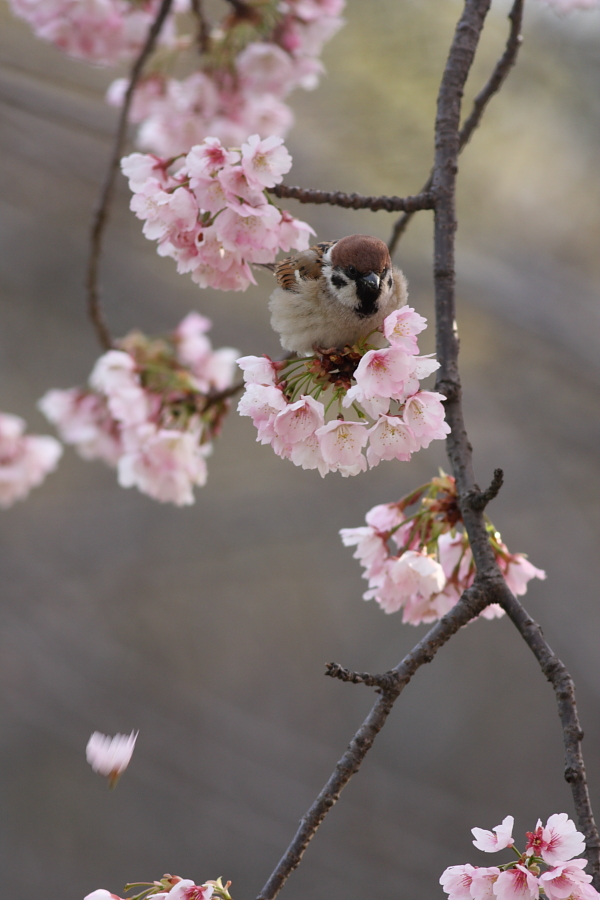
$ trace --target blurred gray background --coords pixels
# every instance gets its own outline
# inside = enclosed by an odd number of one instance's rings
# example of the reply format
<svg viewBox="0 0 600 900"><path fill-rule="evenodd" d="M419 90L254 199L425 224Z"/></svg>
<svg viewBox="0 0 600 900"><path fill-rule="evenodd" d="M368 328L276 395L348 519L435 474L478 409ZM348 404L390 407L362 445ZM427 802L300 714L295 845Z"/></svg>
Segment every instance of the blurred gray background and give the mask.
<svg viewBox="0 0 600 900"><path fill-rule="evenodd" d="M362 600L361 568L339 541L338 528L361 525L370 506L398 498L446 464L441 441L406 463L386 463L354 480L301 471L256 443L251 421L232 414L210 462L209 480L193 508L176 509L117 486L114 472L67 449L59 469L29 499L2 513L1 696L2 886L10 900L80 898L99 886L120 893L126 880L150 880L167 871L198 879L229 877L235 900L249 900L261 887L373 700L369 690L323 678L329 659L359 670L387 670L424 634ZM591 794L600 809L599 498L600 380L598 286L600 271L600 11L561 18L530 0L520 61L460 161L458 291L466 413L480 483L503 466L507 483L489 511L509 546L548 571L547 582L533 582L524 602L576 679ZM470 844L470 826L492 827L512 812L518 839L541 817L573 808L562 774L562 741L553 694L510 622L478 622L463 630L410 684L369 756L283 891L286 898L442 897L438 877L447 864L487 862ZM83 384L99 351L85 315L82 286L89 215L107 158L116 115L102 100L113 73L66 59L0 6L1 354L0 409L24 416L33 431L49 433L35 402L48 388ZM295 163L287 183L372 193L416 193L429 172L436 88L460 5L458 0L349 0L346 26L324 53L329 74L315 93L292 96L297 122L288 140ZM102 274L106 310L113 332L170 330L192 308L212 317L214 343L256 354L278 351L268 320L269 275L245 294L200 291L143 237L122 179L107 238ZM132 765L112 794L84 761L89 733L127 731L141 731ZM431 316L431 214L420 213L396 256L410 280L412 304ZM288 205L326 239L361 230L388 237L390 215ZM467 100L480 88L505 44L508 5L496 2L470 81Z"/></svg>

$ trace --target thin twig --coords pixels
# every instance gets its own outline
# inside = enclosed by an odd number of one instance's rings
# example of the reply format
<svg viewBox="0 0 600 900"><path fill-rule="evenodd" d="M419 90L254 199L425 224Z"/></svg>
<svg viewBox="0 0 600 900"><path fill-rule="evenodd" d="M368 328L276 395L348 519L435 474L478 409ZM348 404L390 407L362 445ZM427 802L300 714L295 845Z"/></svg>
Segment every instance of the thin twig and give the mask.
<svg viewBox="0 0 600 900"><path fill-rule="evenodd" d="M600 841L591 806L581 745L583 734L577 712L574 683L567 669L545 641L541 628L528 614L518 599L506 588L499 599L501 604L535 656L544 674L554 689L562 728L565 751L565 767L564 776L571 788L579 826L586 839L586 854L595 889L600 889Z"/></svg>
<svg viewBox="0 0 600 900"><path fill-rule="evenodd" d="M128 86L119 118L111 155L104 180L92 218L90 237L90 248L86 278L88 313L91 319L102 347L106 350L112 347L113 341L101 310L98 283L98 271L102 248L102 243L113 193L115 180L126 137L129 111L132 102L134 91L146 62L153 50L163 25L170 11L173 0L162 0L160 7L147 35L146 41L132 67Z"/></svg>
<svg viewBox="0 0 600 900"><path fill-rule="evenodd" d="M433 196L426 191L418 195L401 198L394 196L364 196L356 193L332 192L289 186L281 184L269 189L269 193L281 198L290 198L295 199L302 203L321 204L328 204L345 208L360 209L369 209L373 211L384 210L389 212L400 211L414 211L433 208Z"/></svg>
<svg viewBox="0 0 600 900"><path fill-rule="evenodd" d="M207 396L206 404L202 410L202 414L211 407L227 400L233 397L244 389L245 385L242 381L218 392L216 392Z"/></svg>
<svg viewBox="0 0 600 900"><path fill-rule="evenodd" d="M210 42L210 26L204 13L203 4L203 0L191 0L191 9L197 21L197 42L199 51L202 55L209 50Z"/></svg>
<svg viewBox="0 0 600 900"><path fill-rule="evenodd" d="M514 0L514 4L508 17L511 23L509 34L503 55L498 61L490 78L485 86L475 99L471 113L465 121L459 133L459 153L463 149L480 123L484 110L492 96L499 90L515 62L522 40L521 30L524 4L524 0ZM393 255L401 238L414 214L412 211L404 213L394 224L388 245L391 256ZM420 192L425 193L431 190L433 178L432 173Z"/></svg>
<svg viewBox="0 0 600 900"><path fill-rule="evenodd" d="M467 499L472 508L478 510L483 511L487 506L498 494L503 484L504 474L502 469L496 468L494 471L492 481L489 486L485 491L473 490Z"/></svg>
<svg viewBox="0 0 600 900"><path fill-rule="evenodd" d="M453 609L436 623L425 636L401 662L389 673L391 686L381 689L381 695L358 730L320 793L300 822L300 826L285 853L258 896L257 900L273 900L277 895L290 875L299 864L308 845L329 811L336 804L342 790L358 770L377 735L383 726L397 698L419 668L432 660L437 652L458 630L481 612L489 602L485 592L479 585L475 584L465 592Z"/></svg>

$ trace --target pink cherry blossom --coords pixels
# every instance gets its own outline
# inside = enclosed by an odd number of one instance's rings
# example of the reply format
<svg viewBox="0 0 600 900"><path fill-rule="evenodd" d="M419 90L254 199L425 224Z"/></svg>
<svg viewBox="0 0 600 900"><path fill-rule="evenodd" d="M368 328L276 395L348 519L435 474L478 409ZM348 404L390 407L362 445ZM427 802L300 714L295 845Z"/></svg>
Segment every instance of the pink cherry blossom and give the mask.
<svg viewBox="0 0 600 900"><path fill-rule="evenodd" d="M31 25L37 36L52 43L69 55L96 63L111 65L131 58L139 52L146 38L148 30L158 11L158 0L144 0L138 5L133 6L123 0L88 0L84 4L70 0L10 0L14 13L23 18ZM160 37L161 43L170 43L174 39L173 19L169 19Z"/></svg>
<svg viewBox="0 0 600 900"><path fill-rule="evenodd" d="M125 451L118 463L118 482L124 488L135 486L142 492L162 502L171 502L179 506L194 504L193 487L205 485L207 476L206 457L211 447L199 444L198 436L192 432L158 428L148 423L125 433Z"/></svg>
<svg viewBox="0 0 600 900"><path fill-rule="evenodd" d="M316 431L324 460L332 470L340 471L343 476L354 475L361 471L366 470L367 465L366 460L361 451L369 439L365 424L358 423L336 419L324 425Z"/></svg>
<svg viewBox="0 0 600 900"><path fill-rule="evenodd" d="M314 434L324 423L324 405L310 396L302 396L299 400L291 404L277 414L273 423L273 430L275 435L284 446L288 446L304 440Z"/></svg>
<svg viewBox="0 0 600 900"><path fill-rule="evenodd" d="M62 440L67 444L74 445L81 457L88 460L101 459L111 466L115 466L122 453L122 443L120 435L120 426L109 411L105 397L75 388L67 390L50 390L38 402L38 406L47 419L55 425Z"/></svg>
<svg viewBox="0 0 600 900"><path fill-rule="evenodd" d="M418 445L411 430L401 418L381 415L376 423L369 431L369 446L367 452L367 458L369 466L373 467L383 460L397 459L406 461L410 460L412 452L418 449Z"/></svg>
<svg viewBox="0 0 600 900"><path fill-rule="evenodd" d="M558 864L553 868L543 873L539 878L540 884L549 900L566 900L570 898L574 900L595 900L599 895L590 883L593 877L583 871L587 864L587 859L572 859L571 861Z"/></svg>
<svg viewBox="0 0 600 900"><path fill-rule="evenodd" d="M20 417L0 412L0 507L7 508L28 495L31 489L42 483L48 473L55 469L62 454L62 447L56 439L49 436L24 435L25 423Z"/></svg>
<svg viewBox="0 0 600 900"><path fill-rule="evenodd" d="M445 579L442 568L438 562L426 554L416 551L409 550L404 553L390 566L389 573L390 578L398 588L398 592L408 596L417 595L425 599L429 599L431 595L442 590L445 583Z"/></svg>
<svg viewBox="0 0 600 900"><path fill-rule="evenodd" d="M303 440L292 445L289 451L289 459L296 465L308 470L317 469L323 478L330 471L334 470L324 459L320 443L315 433Z"/></svg>
<svg viewBox="0 0 600 900"><path fill-rule="evenodd" d="M113 738L94 731L87 744L86 751L86 758L94 771L108 778L109 784L113 786L128 766L133 754L138 733L133 731L130 735L116 734Z"/></svg>
<svg viewBox="0 0 600 900"><path fill-rule="evenodd" d="M368 525L380 532L385 532L390 530L401 524L405 518L397 503L390 503L388 504L381 504L377 505L367 512L365 518Z"/></svg>
<svg viewBox="0 0 600 900"><path fill-rule="evenodd" d="M440 877L439 882L442 886L443 890L448 894L450 900L472 900L471 890L471 886L475 870L473 866L469 864L457 865L446 868Z"/></svg>
<svg viewBox="0 0 600 900"><path fill-rule="evenodd" d="M355 381L366 397L402 398L404 383L414 368L413 358L401 348L390 347L379 350L369 350L362 358L354 374Z"/></svg>
<svg viewBox="0 0 600 900"><path fill-rule="evenodd" d="M288 406L281 390L275 386L249 383L238 404L238 413L243 416L250 416L258 432L257 441L264 443L270 443L275 434L273 426L277 414Z"/></svg>
<svg viewBox="0 0 600 900"><path fill-rule="evenodd" d="M236 68L239 76L242 80L244 87L252 91L284 95L295 85L296 78L294 61L290 54L276 44L267 42L250 42L236 58Z"/></svg>
<svg viewBox="0 0 600 900"><path fill-rule="evenodd" d="M385 542L372 526L350 529L341 529L340 533L344 546L357 546L352 558L359 559L365 569L362 577L370 579L380 574L383 570L388 556L388 550Z"/></svg>
<svg viewBox="0 0 600 900"><path fill-rule="evenodd" d="M118 896L104 889L98 889L85 896L84 900L122 900Z"/></svg>
<svg viewBox="0 0 600 900"><path fill-rule="evenodd" d="M527 869L523 865L519 865L500 873L493 886L493 892L497 900L534 900L539 897L539 884L537 878Z"/></svg>
<svg viewBox="0 0 600 900"><path fill-rule="evenodd" d="M242 369L244 381L247 385L253 383L267 385L275 385L277 377L277 367L269 357L246 356L237 359L237 365Z"/></svg>
<svg viewBox="0 0 600 900"><path fill-rule="evenodd" d="M551 815L543 828L539 819L534 833L528 833L528 842L526 846L526 851L542 857L548 865L557 865L583 852L585 848L585 840L583 834L577 831L574 822L564 813Z"/></svg>
<svg viewBox="0 0 600 900"><path fill-rule="evenodd" d="M283 145L283 138L272 136L261 140L258 134L252 134L242 146L242 167L250 184L255 184L262 188L269 187L274 187L291 168L292 160L287 150Z"/></svg>
<svg viewBox="0 0 600 900"><path fill-rule="evenodd" d="M441 402L445 398L440 393L420 391L407 399L404 410L403 418L419 442L420 446L426 448L433 439L440 439L450 432L450 428L444 419L444 408Z"/></svg>
<svg viewBox="0 0 600 900"><path fill-rule="evenodd" d="M508 562L503 559L499 560L500 567L505 577L509 589L517 596L525 594L527 590L527 583L534 577L544 580L546 577L546 572L532 565L523 554L516 553L510 556Z"/></svg>
<svg viewBox="0 0 600 900"><path fill-rule="evenodd" d="M480 828L472 828L471 831L475 838L473 842L474 846L485 852L495 852L513 845L512 831L514 824L514 816L506 816L500 825L496 826L491 832Z"/></svg>
<svg viewBox="0 0 600 900"><path fill-rule="evenodd" d="M410 307L404 306L388 315L384 322L384 335L392 346L402 348L407 354L418 354L417 335L425 329L427 320Z"/></svg>
<svg viewBox="0 0 600 900"><path fill-rule="evenodd" d="M197 885L192 881L188 879L181 879L167 894L168 900L210 900L213 894L214 889L212 885Z"/></svg>
<svg viewBox="0 0 600 900"><path fill-rule="evenodd" d="M471 892L472 900L494 900L493 887L501 871L498 867L476 867L472 875Z"/></svg>

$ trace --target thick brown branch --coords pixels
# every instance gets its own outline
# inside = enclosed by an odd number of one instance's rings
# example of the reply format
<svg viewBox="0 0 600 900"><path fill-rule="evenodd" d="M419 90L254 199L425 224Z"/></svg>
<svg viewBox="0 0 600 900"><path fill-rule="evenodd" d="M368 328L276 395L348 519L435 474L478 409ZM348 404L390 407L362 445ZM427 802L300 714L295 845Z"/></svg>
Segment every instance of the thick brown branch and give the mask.
<svg viewBox="0 0 600 900"><path fill-rule="evenodd" d="M510 29L504 53L498 61L490 78L485 86L475 99L471 113L464 123L459 134L459 152L463 149L479 124L486 106L493 95L498 92L515 62L522 40L521 31L524 0L514 0L513 6L509 15ZM401 238L415 212L406 212L394 224L388 245L391 255L393 255ZM422 188L421 194L429 192L432 186L433 176L432 174Z"/></svg>
<svg viewBox="0 0 600 900"><path fill-rule="evenodd" d="M465 592L454 608L434 625L428 633L396 667L384 676L387 684L379 686L381 695L354 736L331 776L308 811L301 820L299 828L281 860L258 896L258 900L273 900L277 895L290 875L299 864L308 845L327 814L337 801L342 790L358 770L389 714L395 701L420 666L431 661L439 649L464 625L480 613L490 601L481 587L476 584Z"/></svg>
<svg viewBox="0 0 600 900"><path fill-rule="evenodd" d="M132 102L134 91L146 62L153 50L163 25L170 11L173 0L162 0L159 10L149 30L145 43L132 67L128 86L119 118L111 155L103 183L93 215L90 236L90 248L86 278L88 313L91 319L102 347L106 350L112 346L113 342L101 310L98 283L98 271L102 248L104 232L108 219L110 205L114 190L114 185L126 137L129 111Z"/></svg>
<svg viewBox="0 0 600 900"><path fill-rule="evenodd" d="M554 689L558 707L558 712L562 727L565 750L565 767L564 776L571 788L579 828L586 838L586 854L595 889L600 889L600 841L591 806L581 745L583 734L577 712L574 683L564 665L545 641L541 628L527 613L517 598L506 588L499 599L501 604L535 656L544 674Z"/></svg>
<svg viewBox="0 0 600 900"><path fill-rule="evenodd" d="M356 193L348 194L341 192L330 192L284 185L278 185L269 189L269 192L278 197L295 199L302 203L325 204L355 209L369 209L373 211L384 210L389 212L400 211L414 211L433 208L433 196L425 191L419 195L402 198L394 196L364 196Z"/></svg>

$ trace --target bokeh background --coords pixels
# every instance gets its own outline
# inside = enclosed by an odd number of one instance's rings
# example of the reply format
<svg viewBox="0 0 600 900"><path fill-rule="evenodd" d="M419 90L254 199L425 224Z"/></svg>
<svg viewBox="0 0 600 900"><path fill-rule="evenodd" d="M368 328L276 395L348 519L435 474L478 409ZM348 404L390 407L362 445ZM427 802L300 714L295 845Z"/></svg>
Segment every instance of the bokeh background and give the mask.
<svg viewBox="0 0 600 900"><path fill-rule="evenodd" d="M353 480L301 471L257 443L251 422L232 414L210 462L209 481L192 508L176 509L117 486L114 473L67 450L57 473L0 518L2 567L1 631L2 890L14 900L80 898L101 885L119 894L126 880L149 880L167 871L202 880L220 875L233 880L234 900L247 900L258 892L373 700L369 690L323 678L329 659L359 670L383 671L396 663L423 633L361 600L361 569L339 541L338 528L359 526L371 505L396 499L446 464L441 441L406 463L387 463ZM600 805L599 501L600 378L598 288L600 273L600 10L559 17L537 0L529 0L519 64L460 160L458 292L466 413L479 481L487 484L496 465L505 468L506 485L489 511L511 550L527 552L549 579L533 583L524 601L576 679L592 798ZM442 897L438 874L449 864L487 862L470 844L470 826L492 827L512 812L519 835L552 812L573 810L562 772L562 739L552 691L509 621L470 624L414 678L367 759L283 891L284 898ZM70 60L35 37L0 4L1 356L0 409L26 417L32 431L49 432L35 402L47 389L84 383L99 351L85 314L82 288L89 216L109 151L116 115L102 100L113 73ZM288 141L295 163L286 181L314 187L401 195L418 191L429 171L436 90L460 4L457 0L348 0L347 24L324 53L329 74L315 93L293 95L297 123ZM212 317L214 343L249 353L278 353L267 310L269 275L245 295L200 291L144 239L121 180L109 230L102 273L106 311L113 332L170 330L192 308ZM126 731L140 729L134 761L113 794L85 763L84 748L91 731ZM431 213L416 218L396 255L411 284L411 301L423 315L432 315ZM386 238L393 220L388 214L293 206L326 239L362 230ZM505 44L508 4L495 1L468 88L467 102L481 86Z"/></svg>

